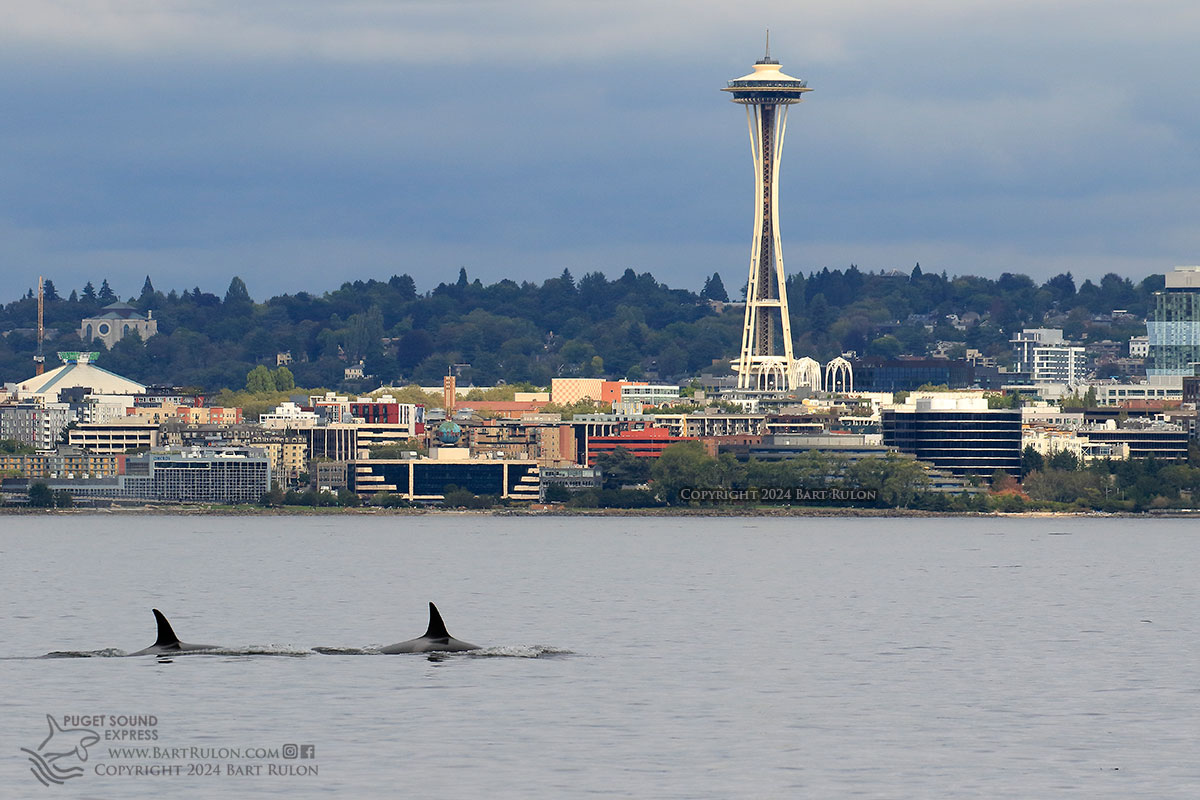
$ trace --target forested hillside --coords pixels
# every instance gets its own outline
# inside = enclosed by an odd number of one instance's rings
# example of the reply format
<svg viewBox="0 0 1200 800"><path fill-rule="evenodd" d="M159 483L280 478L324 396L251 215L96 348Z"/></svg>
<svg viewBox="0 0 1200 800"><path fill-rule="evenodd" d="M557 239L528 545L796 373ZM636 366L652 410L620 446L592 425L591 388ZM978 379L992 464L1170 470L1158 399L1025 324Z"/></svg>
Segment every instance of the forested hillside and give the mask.
<svg viewBox="0 0 1200 800"><path fill-rule="evenodd" d="M160 333L145 342L130 336L101 356L101 366L142 382L201 387L208 391L245 386L247 373L257 364L275 365L276 353L290 351L297 385L343 386L343 368L362 359L371 384L404 382L437 383L451 364L460 364L463 381L485 386L500 379L546 385L553 376L604 376L680 380L738 352L742 319L740 306L719 311L707 301L727 299L719 276L709 278L700 294L661 285L649 274L627 270L614 281L595 271L575 280L568 271L539 284L506 280L485 286L461 269L457 281L418 295L412 277L400 274L387 281L354 281L321 296L300 292L254 302L240 277L233 279L222 297L197 288L159 292L148 277L140 295L129 299L141 312L153 311ZM811 355L823 361L849 349L863 355L925 354L937 340L958 342L1005 358L1011 332L1045 323L1064 328L1070 338L1120 338L1145 331L1141 323L1163 278L1155 275L1136 284L1110 273L1097 285L1087 281L1077 288L1069 273L1039 285L1026 276L1006 273L998 279L923 273L918 265L910 274L861 272L854 266L787 279L796 355ZM54 351L86 347L76 336L80 321L118 299L105 282L67 291L46 282L47 365L55 366ZM32 375L37 303L32 290L0 311L0 380L17 381ZM945 315L977 315L963 331L949 325ZM1133 314L1115 322L1094 318L1120 308Z"/></svg>

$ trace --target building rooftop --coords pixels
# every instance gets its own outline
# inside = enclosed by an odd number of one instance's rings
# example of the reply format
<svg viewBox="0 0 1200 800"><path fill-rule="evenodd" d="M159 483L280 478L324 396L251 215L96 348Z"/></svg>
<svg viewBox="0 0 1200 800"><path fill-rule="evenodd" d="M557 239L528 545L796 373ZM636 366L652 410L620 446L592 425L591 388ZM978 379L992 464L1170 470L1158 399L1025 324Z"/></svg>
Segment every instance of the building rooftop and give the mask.
<svg viewBox="0 0 1200 800"><path fill-rule="evenodd" d="M75 387L87 387L93 394L116 395L143 394L145 386L89 363L95 353L63 352L58 355L65 361L63 366L26 380L16 385L16 393L22 397L36 396L47 402L57 401L59 393L64 389Z"/></svg>

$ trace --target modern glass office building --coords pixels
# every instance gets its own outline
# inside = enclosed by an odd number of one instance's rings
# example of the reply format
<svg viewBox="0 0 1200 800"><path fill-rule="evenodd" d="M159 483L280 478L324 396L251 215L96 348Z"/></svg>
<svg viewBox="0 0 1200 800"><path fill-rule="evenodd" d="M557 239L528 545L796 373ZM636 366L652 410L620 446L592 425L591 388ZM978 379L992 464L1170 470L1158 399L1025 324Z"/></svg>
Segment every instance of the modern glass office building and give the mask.
<svg viewBox="0 0 1200 800"><path fill-rule="evenodd" d="M986 399L943 399L918 399L914 404L882 410L883 443L958 476L972 475L989 477L999 468L1014 476L1020 473L1022 450L1022 417L1020 409L988 409Z"/></svg>
<svg viewBox="0 0 1200 800"><path fill-rule="evenodd" d="M365 497L385 492L418 501L436 502L442 500L447 486L455 486L475 494L535 502L539 496L539 471L536 462L530 460L504 459L439 460L429 459L395 460L389 459L352 460L347 476L349 489Z"/></svg>
<svg viewBox="0 0 1200 800"><path fill-rule="evenodd" d="M1200 363L1200 266L1177 267L1166 275L1165 289L1155 294L1155 307L1147 323L1149 342L1146 369L1147 377L1170 376L1193 376L1196 363Z"/></svg>

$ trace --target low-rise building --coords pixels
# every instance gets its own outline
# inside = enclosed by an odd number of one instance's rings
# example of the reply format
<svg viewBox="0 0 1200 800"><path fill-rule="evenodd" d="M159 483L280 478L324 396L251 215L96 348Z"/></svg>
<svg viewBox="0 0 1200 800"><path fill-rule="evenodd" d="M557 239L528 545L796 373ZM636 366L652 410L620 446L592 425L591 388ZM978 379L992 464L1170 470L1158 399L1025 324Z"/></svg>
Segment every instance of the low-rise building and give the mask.
<svg viewBox="0 0 1200 800"><path fill-rule="evenodd" d="M664 450L674 444L685 441L698 441L693 437L675 437L667 428L653 427L640 430L625 430L613 436L603 436L589 437L587 441L587 464L594 467L598 457L605 454L611 454L619 448L627 451L632 455L639 458L658 458Z"/></svg>
<svg viewBox="0 0 1200 800"><path fill-rule="evenodd" d="M1133 459L1153 458L1161 461L1186 462L1189 450L1189 430L1183 425L1163 423L1153 423L1146 425L1119 427L1114 420L1103 426L1088 426L1080 429L1079 433L1086 436L1091 442L1125 446L1128 450L1128 458Z"/></svg>
<svg viewBox="0 0 1200 800"><path fill-rule="evenodd" d="M275 429L302 429L315 427L319 421L318 415L312 411L306 411L293 401L285 401L272 412L260 414L259 419L259 424L266 428Z"/></svg>
<svg viewBox="0 0 1200 800"><path fill-rule="evenodd" d="M71 447L60 447L53 451L31 454L0 454L0 473L15 474L20 477L35 478L59 477L66 478L80 478L114 476L123 471L125 455L87 453Z"/></svg>
<svg viewBox="0 0 1200 800"><path fill-rule="evenodd" d="M1030 447L1046 458L1062 452L1070 453L1083 463L1099 459L1129 459L1129 448L1127 443L1095 440L1077 430L1064 430L1052 428L1035 428L1025 428L1022 435L1022 448Z"/></svg>
<svg viewBox="0 0 1200 800"><path fill-rule="evenodd" d="M114 454L149 450L159 446L159 425L152 423L115 421L110 423L82 423L68 431L68 443L72 446L91 453Z"/></svg>
<svg viewBox="0 0 1200 800"><path fill-rule="evenodd" d="M1182 401L1183 391L1181 377L1154 377L1146 381L1133 383L1097 382L1088 385L1087 389L1094 389L1097 405L1120 405L1131 400L1173 400Z"/></svg>
<svg viewBox="0 0 1200 800"><path fill-rule="evenodd" d="M454 486L480 496L488 495L503 499L536 502L540 495L539 467L533 460L501 459L429 458L417 459L358 460L350 463L348 473L348 488L366 498L385 492L419 502L441 502L448 487ZM463 448L445 448L451 450L463 450Z"/></svg>
<svg viewBox="0 0 1200 800"><path fill-rule="evenodd" d="M603 482L603 471L597 467L573 466L565 467L541 467L539 471L540 483L539 500L544 501L546 497L546 490L552 486L561 487L571 492L575 492L602 488Z"/></svg>
<svg viewBox="0 0 1200 800"><path fill-rule="evenodd" d="M102 478L51 479L45 482L52 491L68 491L76 501L108 500L175 503L213 503L232 504L257 502L270 489L271 479L269 460L261 451L249 449L197 449L149 452L126 457L124 474ZM4 480L4 492L10 495L17 491L14 481ZM25 479L25 492L29 482Z"/></svg>
<svg viewBox="0 0 1200 800"><path fill-rule="evenodd" d="M968 475L990 477L997 468L1014 475L1020 473L1022 444L1021 410L1017 409L990 409L985 398L958 398L946 396L916 399L908 404L884 409L882 413L883 443L959 476Z"/></svg>

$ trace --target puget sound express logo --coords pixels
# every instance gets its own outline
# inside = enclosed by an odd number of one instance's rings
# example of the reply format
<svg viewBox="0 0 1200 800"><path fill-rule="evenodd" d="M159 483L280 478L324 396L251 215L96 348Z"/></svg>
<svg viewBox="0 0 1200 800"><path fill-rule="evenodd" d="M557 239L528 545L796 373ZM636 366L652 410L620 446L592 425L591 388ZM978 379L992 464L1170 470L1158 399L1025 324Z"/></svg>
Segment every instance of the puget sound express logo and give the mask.
<svg viewBox="0 0 1200 800"><path fill-rule="evenodd" d="M70 780L88 775L104 778L140 778L296 776L313 777L319 775L315 745L290 743L273 746L167 746L160 737L159 719L154 715L88 714L54 716L47 713L48 732L35 748L22 747L34 777L45 786L62 785Z"/></svg>

